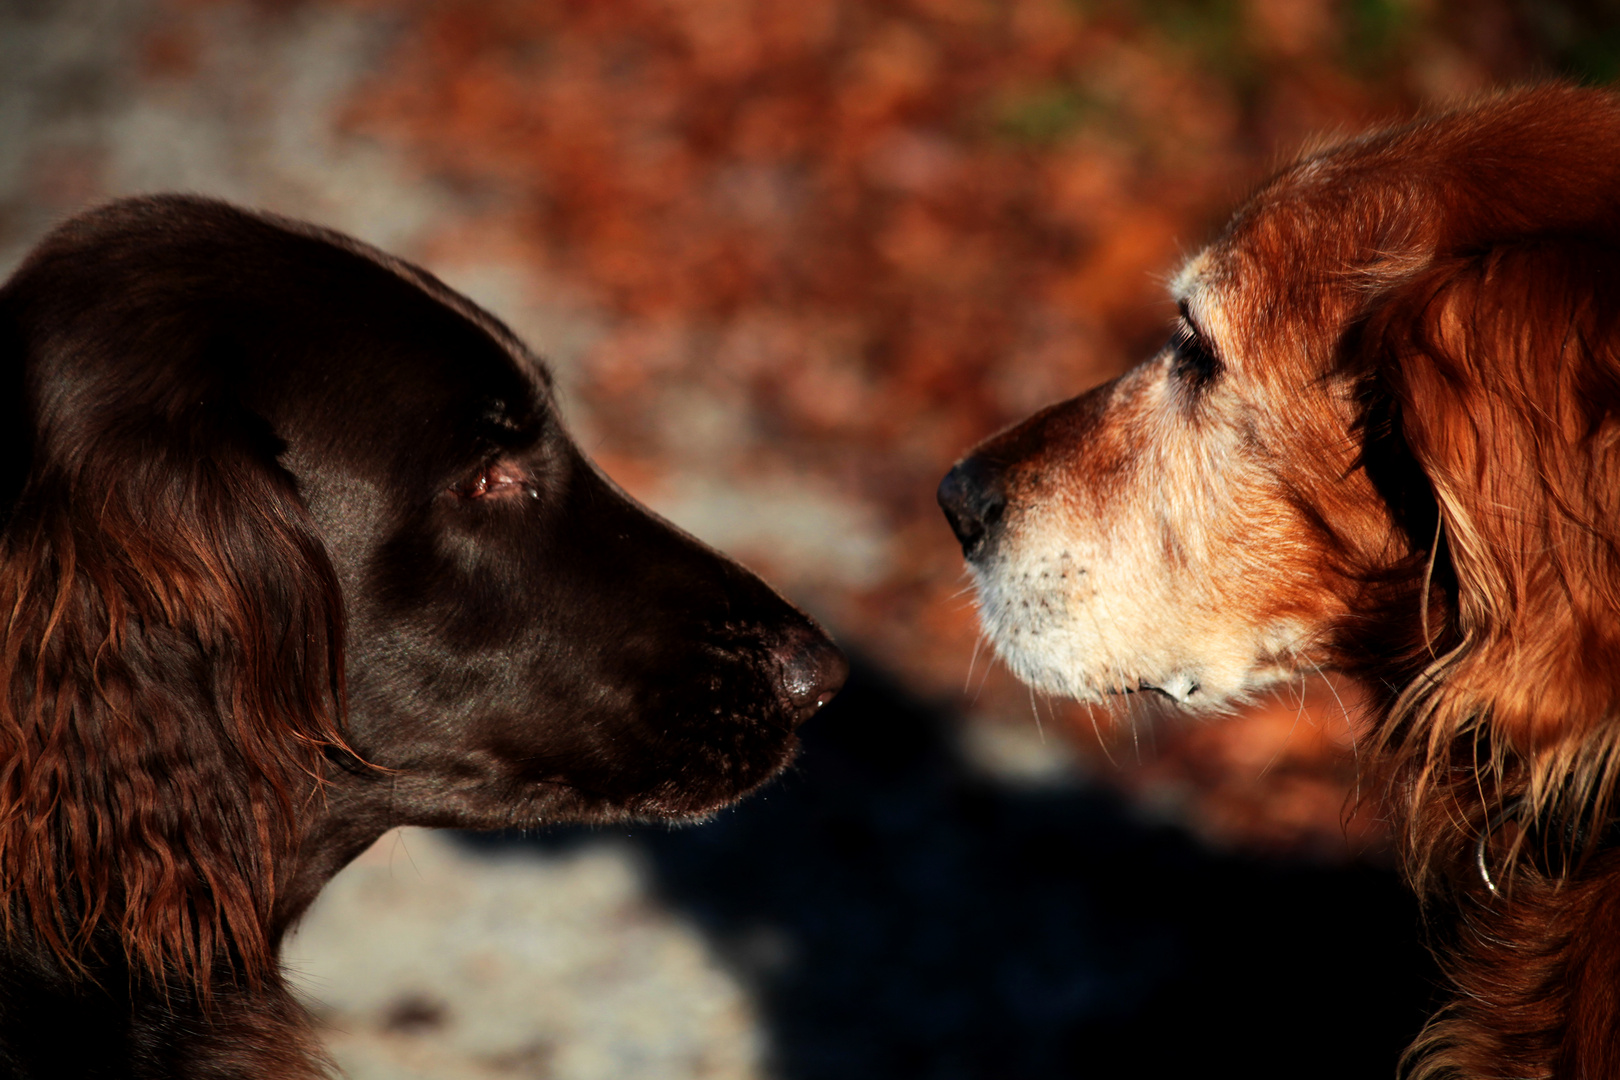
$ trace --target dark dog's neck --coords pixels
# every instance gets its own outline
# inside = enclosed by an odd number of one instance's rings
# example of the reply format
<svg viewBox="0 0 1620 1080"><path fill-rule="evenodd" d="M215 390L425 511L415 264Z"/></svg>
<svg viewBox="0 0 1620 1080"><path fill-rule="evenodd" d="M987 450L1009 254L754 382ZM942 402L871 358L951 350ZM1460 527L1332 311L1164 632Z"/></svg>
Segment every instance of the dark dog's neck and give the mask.
<svg viewBox="0 0 1620 1080"><path fill-rule="evenodd" d="M287 989L278 971L251 989L223 963L217 966L209 1000L205 1005L192 982L175 980L158 987L123 963L118 942L109 936L95 945L98 955L114 958L96 963L89 975L68 972L49 951L17 936L0 948L0 1073L8 1077L90 1080L199 1077L259 1077L314 1078L326 1075L320 1049L306 1014Z"/></svg>
<svg viewBox="0 0 1620 1080"><path fill-rule="evenodd" d="M359 768L337 771L335 777L305 801L309 812L299 828L301 839L296 857L283 869L278 870L279 882L268 939L278 953L284 936L307 911L322 888L343 869L399 821L386 811L386 801L375 798L378 785L388 782Z"/></svg>
<svg viewBox="0 0 1620 1080"><path fill-rule="evenodd" d="M251 981L230 957L214 963L205 995L194 978L176 976L159 982L129 963L125 947L113 930L103 925L84 952L86 970L74 971L22 926L0 945L0 1077L88 1080L136 1080L140 1078L314 1078L327 1076L327 1063L309 1019L276 968ZM297 856L276 869L281 887L266 938L275 949L329 879L381 835L384 827L360 806L361 792L339 783L306 803L312 810Z"/></svg>

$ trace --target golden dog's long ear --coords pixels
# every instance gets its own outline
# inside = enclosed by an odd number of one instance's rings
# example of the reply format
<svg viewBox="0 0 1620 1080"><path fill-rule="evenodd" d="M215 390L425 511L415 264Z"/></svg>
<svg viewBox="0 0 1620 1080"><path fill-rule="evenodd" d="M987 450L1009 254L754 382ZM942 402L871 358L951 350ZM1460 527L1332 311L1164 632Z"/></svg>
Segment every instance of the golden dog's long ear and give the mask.
<svg viewBox="0 0 1620 1080"><path fill-rule="evenodd" d="M1454 575L1455 596L1426 631L1439 646L1434 662L1409 697L1432 766L1451 737L1484 738L1527 768L1498 790L1545 810L1552 801L1578 797L1589 806L1594 784L1604 785L1620 677L1620 406L1620 258L1610 244L1555 236L1445 259L1399 288L1370 315L1361 345L1393 403L1397 428L1427 479L1439 516L1436 553Z"/></svg>

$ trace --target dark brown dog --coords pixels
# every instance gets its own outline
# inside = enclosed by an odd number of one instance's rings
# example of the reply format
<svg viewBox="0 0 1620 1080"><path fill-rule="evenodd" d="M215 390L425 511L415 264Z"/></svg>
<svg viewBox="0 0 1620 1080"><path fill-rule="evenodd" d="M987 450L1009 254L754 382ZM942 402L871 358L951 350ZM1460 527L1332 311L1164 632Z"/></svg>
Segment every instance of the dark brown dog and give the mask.
<svg viewBox="0 0 1620 1080"><path fill-rule="evenodd" d="M1458 922L1438 948L1458 994L1414 1047L1418 1075L1475 1077L1620 1076L1620 851L1613 848L1620 710L1620 101L1606 93L1547 86L1355 140L1304 158L1265 185L1173 283L1182 316L1167 347L1122 377L991 438L951 470L939 493L977 583L984 625L999 654L1029 683L1087 701L1151 688L1195 711L1217 712L1285 679L1334 668L1364 681L1414 882Z"/></svg>
<svg viewBox="0 0 1620 1080"><path fill-rule="evenodd" d="M275 965L279 939L330 877L390 826L409 824L483 828L703 815L755 789L794 755L794 728L837 691L844 660L815 625L745 570L646 512L597 471L562 431L543 367L497 322L420 270L333 233L196 199L170 197L122 202L70 221L44 241L0 293L0 815L0 886L5 900L0 962L0 1073L21 1077L294 1077L320 1074L319 1055Z"/></svg>

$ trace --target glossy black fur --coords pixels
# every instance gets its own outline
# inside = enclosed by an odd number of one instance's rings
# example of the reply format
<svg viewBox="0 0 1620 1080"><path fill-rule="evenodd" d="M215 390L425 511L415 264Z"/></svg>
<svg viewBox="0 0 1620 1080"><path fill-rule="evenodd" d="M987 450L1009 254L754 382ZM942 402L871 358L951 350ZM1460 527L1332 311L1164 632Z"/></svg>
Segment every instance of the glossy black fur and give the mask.
<svg viewBox="0 0 1620 1080"><path fill-rule="evenodd" d="M287 498L277 511L314 539L317 567L341 596L345 748L327 749L324 786L293 792L299 847L276 871L272 947L332 875L390 827L403 824L487 828L704 815L758 787L794 756L794 729L843 682L844 661L817 626L749 572L644 510L597 470L563 432L545 370L500 324L422 272L338 235L196 198L165 197L120 202L76 219L50 235L0 293L0 526L16 531L43 514L84 462L228 461ZM104 927L87 950L93 970L76 976L23 923L13 925L0 958L0 1070L11 1076L247 1076L274 1069L274 1044L302 1022L277 978L257 989L238 976L228 951L215 958L214 1003L204 1010L183 976L165 988L123 961L121 939ZM160 676L207 714L206 665L186 643L148 655ZM287 586L270 579L259 602L274 613ZM239 573L256 575L264 553L242 550ZM197 738L219 738L202 714Z"/></svg>

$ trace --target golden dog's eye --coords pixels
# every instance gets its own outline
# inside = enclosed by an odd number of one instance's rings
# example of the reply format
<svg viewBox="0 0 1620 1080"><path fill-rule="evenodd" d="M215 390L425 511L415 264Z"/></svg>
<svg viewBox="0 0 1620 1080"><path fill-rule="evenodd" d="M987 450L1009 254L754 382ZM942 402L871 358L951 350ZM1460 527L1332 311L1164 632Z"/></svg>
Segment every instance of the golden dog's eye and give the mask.
<svg viewBox="0 0 1620 1080"><path fill-rule="evenodd" d="M1171 371L1172 376L1185 382L1196 390L1204 390L1222 371L1222 363L1187 317L1183 306L1183 317L1173 334L1168 346L1173 352Z"/></svg>
<svg viewBox="0 0 1620 1080"><path fill-rule="evenodd" d="M486 465L466 481L451 488L452 493L465 500L515 497L534 494L528 473L516 463L505 459L499 459Z"/></svg>

